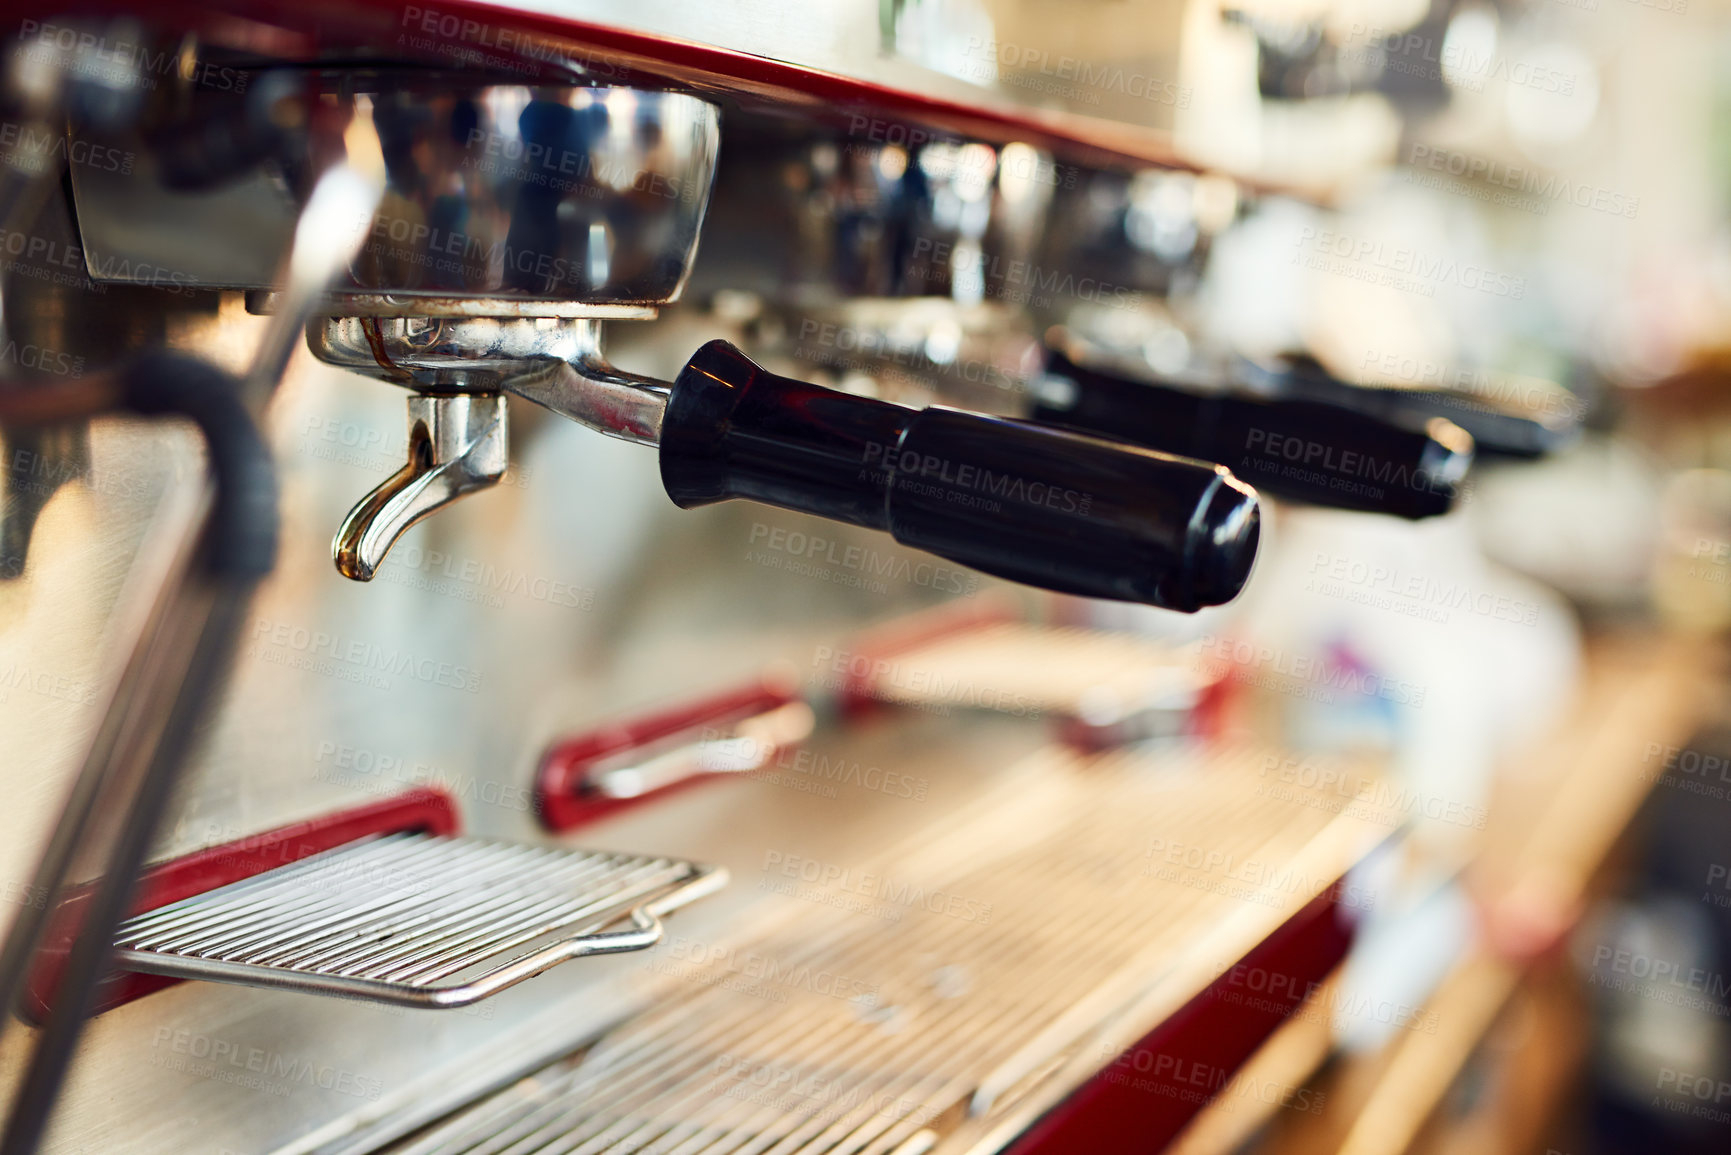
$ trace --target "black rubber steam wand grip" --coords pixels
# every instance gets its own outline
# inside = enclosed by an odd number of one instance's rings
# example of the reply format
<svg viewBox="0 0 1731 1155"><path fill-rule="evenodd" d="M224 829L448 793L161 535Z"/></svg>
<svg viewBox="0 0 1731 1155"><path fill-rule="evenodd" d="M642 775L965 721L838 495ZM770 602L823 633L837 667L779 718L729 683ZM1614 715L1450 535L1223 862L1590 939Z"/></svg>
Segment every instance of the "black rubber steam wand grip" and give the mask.
<svg viewBox="0 0 1731 1155"><path fill-rule="evenodd" d="M1227 394L1203 394L1083 368L1054 352L1048 358L1048 375L1072 382L1065 404L1044 400L1034 411L1035 420L1225 465L1263 492L1310 504L1421 520L1448 512L1475 451L1467 432L1442 419L1411 427L1325 403L1302 400L1270 400Z"/></svg>
<svg viewBox="0 0 1731 1155"><path fill-rule="evenodd" d="M1021 422L938 407L916 410L772 375L725 341L712 341L694 355L674 383L661 429L660 466L665 489L681 508L743 498L890 532L897 541L1011 580L1071 594L1139 602L1188 612L1229 601L1244 586L1256 551L1260 527L1256 493L1219 466Z"/></svg>

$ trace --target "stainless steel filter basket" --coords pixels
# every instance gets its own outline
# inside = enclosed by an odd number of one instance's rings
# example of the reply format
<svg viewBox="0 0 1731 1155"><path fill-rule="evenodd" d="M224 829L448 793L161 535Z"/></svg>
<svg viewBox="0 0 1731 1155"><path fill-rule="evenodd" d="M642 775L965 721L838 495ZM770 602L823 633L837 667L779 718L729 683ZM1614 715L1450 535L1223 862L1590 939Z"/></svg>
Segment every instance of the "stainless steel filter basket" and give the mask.
<svg viewBox="0 0 1731 1155"><path fill-rule="evenodd" d="M387 74L337 73L307 81L308 119L343 123L342 142L351 154L376 151L388 185L366 243L337 292L347 314L472 315L477 312L635 317L678 297L693 261L718 153L719 117L715 106L685 94L640 89L502 85L398 79ZM268 288L301 203L294 175L311 157L313 133L288 138L282 154L199 188L175 180L161 148L139 140L119 143L139 160L129 171L74 165L74 184L90 273L99 280L161 279L153 270L174 269L176 282L201 288ZM140 219L157 225L146 232L130 223Z"/></svg>

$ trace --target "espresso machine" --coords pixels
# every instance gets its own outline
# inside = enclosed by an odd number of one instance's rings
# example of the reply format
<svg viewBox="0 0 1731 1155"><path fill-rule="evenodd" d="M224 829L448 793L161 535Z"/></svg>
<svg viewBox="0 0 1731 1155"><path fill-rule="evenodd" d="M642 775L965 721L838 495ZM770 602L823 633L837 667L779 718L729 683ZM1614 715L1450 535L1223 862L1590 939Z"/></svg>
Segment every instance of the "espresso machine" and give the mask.
<svg viewBox="0 0 1731 1155"><path fill-rule="evenodd" d="M5 821L1 1151L134 1152L1014 1151L1157 1149L1214 1098L1244 1094L1234 1072L1338 966L1403 822L1370 762L1310 762L1278 747L1210 738L1219 675L1176 648L1092 629L1072 611L1105 599L1187 614L1230 603L1251 576L1262 532L1258 494L1417 519L1449 509L1476 444L1537 454L1569 434L1546 415L1356 388L1308 365L1165 364L1086 321L1089 309L1156 303L1192 257L1121 262L1072 226L1090 189L1156 189L1149 174L1198 179L1137 135L597 22L483 7L203 4L149 12L102 5L22 16L7 30L0 298L7 344L0 689L14 807Z"/></svg>

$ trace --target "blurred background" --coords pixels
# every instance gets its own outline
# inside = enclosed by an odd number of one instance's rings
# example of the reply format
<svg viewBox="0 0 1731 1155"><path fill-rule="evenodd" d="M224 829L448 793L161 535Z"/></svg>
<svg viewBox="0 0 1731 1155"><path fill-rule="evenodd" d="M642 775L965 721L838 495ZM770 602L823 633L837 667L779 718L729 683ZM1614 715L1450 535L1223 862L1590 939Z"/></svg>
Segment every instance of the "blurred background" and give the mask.
<svg viewBox="0 0 1731 1155"><path fill-rule="evenodd" d="M951 74L992 80L1030 102L1167 128L1177 154L1229 179L1147 174L1124 188L1123 244L1167 267L1167 290L1133 337L1156 372L1226 350L1249 358L1303 350L1342 379L1520 397L1585 417L1580 442L1539 464L1480 464L1455 515L1420 525L1283 507L1248 597L1202 629L1250 639L1277 657L1247 662L1287 739L1303 747L1386 740L1408 782L1479 807L1535 760L1583 680L1583 644L1629 630L1719 635L1729 621L1723 355L1731 265L1725 64L1731 12L1696 0L1545 0L1533 3L1208 1L1186 4L916 4L894 6L897 51ZM1617 869L1556 961L1543 963L1456 1071L1439 1055L1433 1079L1450 1085L1421 1149L1568 1152L1724 1151L1731 1143L1724 1092L1731 1077L1731 921L1720 881L1731 840L1723 735L1710 726L1691 744L1647 751L1654 788ZM1367 943L1357 961L1414 1003L1496 918L1467 915L1442 886L1414 903L1388 941ZM1422 710L1389 701L1304 699L1281 656L1342 654L1423 690ZM1089 66L1174 80L1175 99L1146 101L1083 78ZM1292 1125L1257 1150L1335 1150L1350 1125ZM1578 760L1550 788L1579 791L1608 812L1618 804ZM1387 1040L1361 1030L1348 1047L1393 1063ZM1348 1103L1364 1073L1345 1065L1330 1086ZM1455 990L1437 1008L1449 1017L1472 1000ZM1497 611L1448 591L1495 593Z"/></svg>
<svg viewBox="0 0 1731 1155"><path fill-rule="evenodd" d="M1327 1119L1280 1119L1252 1150L1403 1150L1385 1100L1405 1094L1438 1104L1416 1149L1594 1153L1731 1150L1731 800L1721 692L1710 678L1692 741L1643 740L1640 761L1608 776L1591 761L1615 743L1579 720L1591 673L1614 652L1659 652L1678 637L1713 651L1731 619L1731 488L1724 397L1731 310L1731 108L1726 104L1731 10L1704 0L1196 0L1192 3L887 0L877 7L815 4L765 24L717 16L705 31L721 44L907 84L904 64L927 71L922 88L1150 128L1186 167L1101 176L1059 167L1039 191L1049 224L1101 291L1054 308L990 257L972 287L956 278L952 300L1020 303L1030 313L1151 378L1194 379L1223 364L1303 354L1346 383L1443 391L1568 419L1578 436L1542 461L1479 459L1453 514L1418 524L1275 502L1257 572L1240 602L1192 618L1093 603L1071 617L1191 644L1238 683L1236 725L1303 750L1386 749L1404 787L1459 807L1419 820L1399 909L1380 911L1354 958L1353 980L1402 1004L1433 1005L1451 1042L1400 1056L1392 1027L1341 1026L1346 1059L1329 1069ZM1580 899L1539 872L1499 872L1512 847L1542 843L1539 803L1573 795L1565 827L1584 845L1603 832L1615 849ZM910 358L931 372L958 361L953 314L933 328L907 319L900 367L827 353L839 380L906 381ZM1002 340L987 355L1019 389L1039 393L1024 345ZM1381 690L1320 692L1314 669L1374 671ZM1523 960L1518 983L1475 972L1480 953ZM999 194L1008 198L1018 153L998 152ZM672 30L651 4L633 22Z"/></svg>

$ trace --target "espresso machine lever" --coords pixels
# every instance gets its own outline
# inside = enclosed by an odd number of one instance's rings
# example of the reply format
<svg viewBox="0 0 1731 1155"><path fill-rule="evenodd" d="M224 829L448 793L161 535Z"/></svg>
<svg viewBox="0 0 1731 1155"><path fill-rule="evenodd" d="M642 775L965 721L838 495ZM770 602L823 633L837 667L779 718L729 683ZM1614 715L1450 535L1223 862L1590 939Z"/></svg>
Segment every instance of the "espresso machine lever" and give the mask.
<svg viewBox="0 0 1731 1155"><path fill-rule="evenodd" d="M899 542L1011 580L1077 595L1139 602L1188 612L1232 600L1247 580L1260 532L1256 494L1223 467L1026 423L939 406L916 410L769 374L728 343L713 340L692 356L673 387L662 432L660 463L663 486L678 506L689 508L731 498L745 498L889 532Z"/></svg>
<svg viewBox="0 0 1731 1155"><path fill-rule="evenodd" d="M1417 520L1444 515L1453 509L1475 455L1475 438L1463 428L1439 414L1367 413L1340 403L1306 397L1260 396L1241 390L1200 390L1099 364L1084 364L1055 349L1048 351L1046 371L1035 385L1034 419L1057 426L1222 463L1239 472L1265 492L1299 503Z"/></svg>
<svg viewBox="0 0 1731 1155"><path fill-rule="evenodd" d="M1188 612L1229 601L1243 587L1254 559L1260 526L1256 494L1220 466L1023 422L941 407L914 409L770 374L726 341L711 341L696 352L672 383L612 368L600 353L599 320L592 318L455 318L442 321L346 317L310 326L311 349L327 362L423 391L411 401L410 463L353 510L335 541L336 562L343 575L367 581L401 531L435 509L496 480L505 467L503 393L515 393L606 434L658 449L663 487L682 509L739 497L887 532L897 541L1008 579L1067 593L1145 603ZM486 406L462 410L470 424L460 427L453 407L440 427L438 406Z"/></svg>
<svg viewBox="0 0 1731 1155"><path fill-rule="evenodd" d="M341 124L345 151L374 157L386 183L360 252L305 326L308 344L319 359L411 390L407 462L348 515L332 549L341 574L368 581L405 530L439 508L497 482L507 465L505 394L514 393L614 437L657 448L665 491L686 509L736 497L888 532L899 542L1011 580L1072 594L1140 602L1188 612L1231 600L1246 582L1260 536L1257 495L1220 465L1079 433L948 408L917 409L773 375L724 342L705 344L669 382L618 371L600 353L603 321L648 320L680 297L694 262L720 150L719 108L687 93L618 87L492 84L482 79L355 68L304 78L309 106L290 122ZM124 219L145 199L154 215L211 238L182 272L199 285L247 290L259 312L299 315L270 269L259 267L253 213L272 221L311 157L294 155L305 134L285 132L275 145L277 174L227 174L247 212L213 214L173 182L75 170L72 182L87 250L146 261Z"/></svg>

